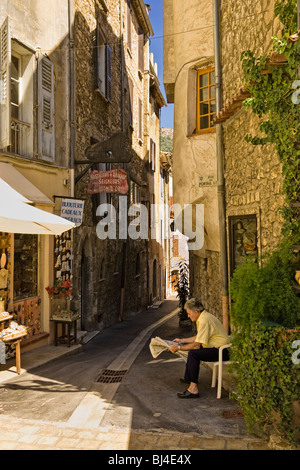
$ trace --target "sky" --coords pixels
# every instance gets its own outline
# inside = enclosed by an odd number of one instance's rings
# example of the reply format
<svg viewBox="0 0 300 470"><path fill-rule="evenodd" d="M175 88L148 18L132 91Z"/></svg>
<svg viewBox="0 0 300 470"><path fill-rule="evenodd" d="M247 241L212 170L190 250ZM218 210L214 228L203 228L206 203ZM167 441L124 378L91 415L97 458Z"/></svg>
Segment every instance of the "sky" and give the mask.
<svg viewBox="0 0 300 470"><path fill-rule="evenodd" d="M158 78L160 82L160 87L165 99L167 106L161 109L161 127L173 128L174 118L173 116L174 112L174 104L168 104L167 101L163 84L163 5L163 0L144 0L147 5L148 3L151 7L149 14L150 19L154 32L154 36L150 38L150 50L154 55L154 60L157 64L158 68Z"/></svg>

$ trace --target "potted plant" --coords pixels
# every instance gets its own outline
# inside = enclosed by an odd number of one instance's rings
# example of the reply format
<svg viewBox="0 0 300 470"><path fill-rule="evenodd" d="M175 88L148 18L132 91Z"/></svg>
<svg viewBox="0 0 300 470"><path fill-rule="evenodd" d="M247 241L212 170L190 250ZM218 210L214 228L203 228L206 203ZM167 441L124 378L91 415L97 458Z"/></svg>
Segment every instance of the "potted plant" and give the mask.
<svg viewBox="0 0 300 470"><path fill-rule="evenodd" d="M177 293L177 296L179 300L178 305L180 309L179 312L179 322L181 326L190 326L191 322L184 307L186 301L188 300L190 292L189 287L189 268L186 262L180 262L179 267L178 278L175 282L174 287Z"/></svg>
<svg viewBox="0 0 300 470"><path fill-rule="evenodd" d="M72 294L72 284L71 280L57 280L52 287L48 286L46 289L50 297L51 307L51 314L52 316L58 312L70 309L70 301Z"/></svg>

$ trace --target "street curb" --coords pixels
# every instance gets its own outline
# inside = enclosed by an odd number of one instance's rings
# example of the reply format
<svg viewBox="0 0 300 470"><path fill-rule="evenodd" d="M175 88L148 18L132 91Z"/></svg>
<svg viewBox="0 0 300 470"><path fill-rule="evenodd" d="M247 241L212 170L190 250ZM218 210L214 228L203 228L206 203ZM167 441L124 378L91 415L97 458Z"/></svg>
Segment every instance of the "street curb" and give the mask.
<svg viewBox="0 0 300 470"><path fill-rule="evenodd" d="M213 435L205 436L194 433L189 433L167 432L163 430L152 431L138 430L131 430L130 440L128 449L131 450L271 450L267 441L257 437L248 436L248 437Z"/></svg>

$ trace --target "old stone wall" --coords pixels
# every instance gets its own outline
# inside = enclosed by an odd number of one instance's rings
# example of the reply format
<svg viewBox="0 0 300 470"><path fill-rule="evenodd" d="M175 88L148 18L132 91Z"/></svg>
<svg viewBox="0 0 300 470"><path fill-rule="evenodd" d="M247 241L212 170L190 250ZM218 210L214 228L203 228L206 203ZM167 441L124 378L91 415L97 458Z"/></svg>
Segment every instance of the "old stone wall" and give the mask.
<svg viewBox="0 0 300 470"><path fill-rule="evenodd" d="M221 61L222 65L223 103L232 98L243 84L242 78L241 55L242 51L250 50L254 52L255 56L259 56L270 51L272 44L272 36L280 34L280 22L274 19L274 0L254 0L250 2L230 0L222 0L220 7Z"/></svg>
<svg viewBox="0 0 300 470"><path fill-rule="evenodd" d="M147 186L142 184L147 180L146 163L147 157L147 121L149 113L149 75L139 68L138 43L141 39L137 17L133 8L131 20L131 48L128 43L127 1L106 0L109 12L104 12L99 1L89 0L75 0L75 55L76 135L75 160L84 160L86 150L94 139L101 142L122 131L132 142L132 160L124 166L128 176L128 182L133 181L140 186L143 197L147 201ZM74 295L73 308L81 313L83 330L100 330L117 322L121 314L125 317L148 306L147 265L147 240L138 240L98 239L96 229L100 217L95 217L96 209L100 202L100 196L88 194L89 171L76 183L75 190L76 197L85 199L83 224L75 230L74 263ZM95 87L95 32L98 20L101 29L101 33L111 48L112 72L112 99L110 103ZM133 97L132 101L133 125L129 126L129 78L133 84ZM115 208L118 222L118 194L107 195L107 203L111 202ZM149 69L149 44L145 38L144 53L145 70ZM144 105L141 117L143 121L142 136L139 136L139 97ZM75 166L75 177L88 167L84 164ZM122 81L122 50L124 61L124 81ZM113 163L112 168L121 166ZM123 34L123 46L120 40ZM119 14L122 5L122 15ZM128 208L130 202L128 193Z"/></svg>
<svg viewBox="0 0 300 470"><path fill-rule="evenodd" d="M223 124L224 166L226 190L226 205L228 244L228 266L231 275L235 266L234 253L239 257L244 248L241 244L245 231L245 226L249 222L249 231L255 235L251 249L245 253L258 259L265 252L274 249L280 239L283 220L279 209L284 205L284 197L282 193L282 180L281 165L273 145L255 146L246 142L244 137L248 134L259 135L258 119L253 113L242 108ZM280 23L274 16L274 0L256 0L252 2L234 2L230 0L221 2L220 18L221 26L220 30L222 73L223 103L232 98L243 84L243 76L241 58L242 51L250 50L257 56L267 53L271 50L273 35L280 34ZM247 220L247 216L256 216L251 221Z"/></svg>
<svg viewBox="0 0 300 470"><path fill-rule="evenodd" d="M220 265L220 256L219 252L210 251L206 250L206 257L204 258L190 253L190 269L192 290L191 292L192 296L200 299L206 309L222 321L222 306L221 291L222 283Z"/></svg>
<svg viewBox="0 0 300 470"><path fill-rule="evenodd" d="M260 253L274 249L280 238L283 219L279 209L284 205L284 196L282 192L282 181L281 166L277 154L272 145L262 146L255 146L245 141L245 134L257 131L257 119L253 114L242 109L224 125L224 148L226 159L225 168L226 190L226 201L227 217L251 214L256 214L258 225L258 249Z"/></svg>

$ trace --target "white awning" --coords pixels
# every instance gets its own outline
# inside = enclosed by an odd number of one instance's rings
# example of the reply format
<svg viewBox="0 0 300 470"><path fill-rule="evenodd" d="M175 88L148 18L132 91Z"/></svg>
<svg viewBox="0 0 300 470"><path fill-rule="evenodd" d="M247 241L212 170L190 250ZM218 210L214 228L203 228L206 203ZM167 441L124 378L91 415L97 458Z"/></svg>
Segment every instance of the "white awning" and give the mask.
<svg viewBox="0 0 300 470"><path fill-rule="evenodd" d="M30 201L37 204L41 204L54 205L53 201L45 195L33 184L16 169L12 164L8 163L0 162L0 178L5 182L12 188Z"/></svg>
<svg viewBox="0 0 300 470"><path fill-rule="evenodd" d="M63 218L42 210L30 205L31 201L15 190L0 177L0 232L17 233L58 235L75 227L74 223L70 222Z"/></svg>

